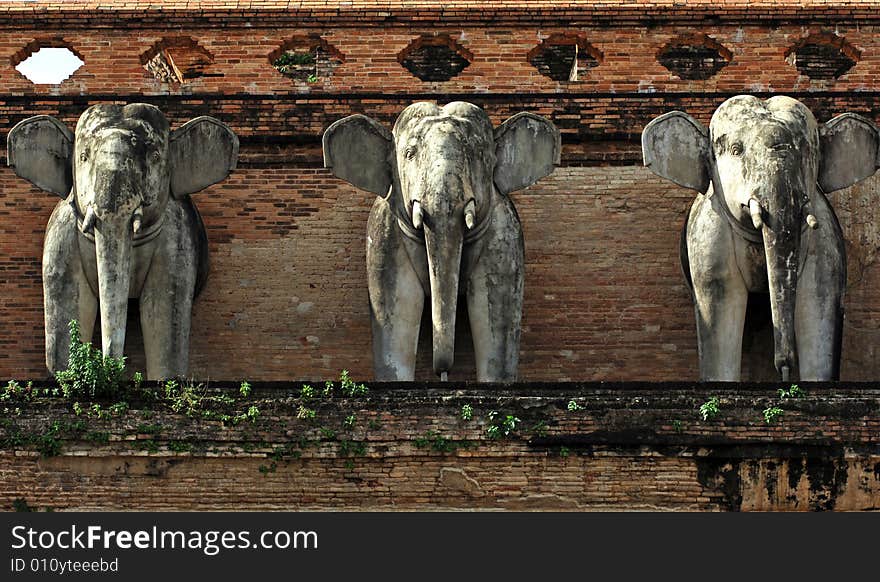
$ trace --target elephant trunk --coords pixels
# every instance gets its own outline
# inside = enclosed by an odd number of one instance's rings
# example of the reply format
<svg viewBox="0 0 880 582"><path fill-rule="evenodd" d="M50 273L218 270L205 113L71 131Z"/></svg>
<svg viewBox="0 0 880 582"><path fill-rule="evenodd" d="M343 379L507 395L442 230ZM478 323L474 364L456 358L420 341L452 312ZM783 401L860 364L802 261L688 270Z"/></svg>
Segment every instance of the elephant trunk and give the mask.
<svg viewBox="0 0 880 582"><path fill-rule="evenodd" d="M127 310L131 277L132 245L131 227L128 221L103 222L94 232L97 266L103 355L117 357L122 357L126 332Z"/></svg>
<svg viewBox="0 0 880 582"><path fill-rule="evenodd" d="M125 164L120 162L118 167L100 169L97 173L98 178L94 192L94 213L98 216L94 228L103 355L122 358L126 332L128 299L130 294L133 246L133 228L139 228L143 216L142 197L136 184L127 173L118 170ZM115 150L108 150L107 154L112 160L123 156Z"/></svg>
<svg viewBox="0 0 880 582"><path fill-rule="evenodd" d="M796 363L795 316L801 229L801 201L798 195L797 183L783 172L773 172L770 177L770 188L765 195L757 194L766 210L762 228L768 276L774 339L774 364L783 381L788 381Z"/></svg>
<svg viewBox="0 0 880 582"><path fill-rule="evenodd" d="M429 272L433 337L433 371L444 380L453 363L457 304L464 231L464 226L460 209L457 213L452 205L441 204L442 208L435 208L424 222L425 238ZM443 187L449 187L448 183Z"/></svg>

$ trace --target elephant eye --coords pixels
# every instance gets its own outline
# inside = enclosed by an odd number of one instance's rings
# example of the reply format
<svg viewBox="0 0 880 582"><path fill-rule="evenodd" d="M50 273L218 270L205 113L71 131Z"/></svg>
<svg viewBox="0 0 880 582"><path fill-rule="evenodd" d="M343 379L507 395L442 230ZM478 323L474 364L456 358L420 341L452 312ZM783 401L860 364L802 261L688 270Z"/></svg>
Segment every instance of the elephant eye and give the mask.
<svg viewBox="0 0 880 582"><path fill-rule="evenodd" d="M161 159L161 155L158 149L154 149L156 150L153 150L151 156L153 160L153 161L157 162Z"/></svg>
<svg viewBox="0 0 880 582"><path fill-rule="evenodd" d="M734 143L731 147L731 154L735 156L741 156L743 153L744 149L742 144L740 143Z"/></svg>
<svg viewBox="0 0 880 582"><path fill-rule="evenodd" d="M88 160L88 152L85 150L81 152L79 157L81 162L84 162Z"/></svg>
<svg viewBox="0 0 880 582"><path fill-rule="evenodd" d="M770 149L774 151L785 151L791 149L791 145L787 143L784 142L772 145Z"/></svg>
<svg viewBox="0 0 880 582"><path fill-rule="evenodd" d="M410 160L415 156L416 150L415 146L409 146L405 149L404 153L404 157L409 160Z"/></svg>

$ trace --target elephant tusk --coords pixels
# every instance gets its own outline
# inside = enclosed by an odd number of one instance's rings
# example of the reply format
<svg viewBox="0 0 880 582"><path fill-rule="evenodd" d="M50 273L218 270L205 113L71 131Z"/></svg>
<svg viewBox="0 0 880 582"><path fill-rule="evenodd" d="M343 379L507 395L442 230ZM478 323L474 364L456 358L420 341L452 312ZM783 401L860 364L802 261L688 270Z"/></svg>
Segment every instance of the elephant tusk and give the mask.
<svg viewBox="0 0 880 582"><path fill-rule="evenodd" d="M448 372L442 372L440 376L441 383L442 382L447 382L448 380Z"/></svg>
<svg viewBox="0 0 880 582"><path fill-rule="evenodd" d="M812 229L816 229L818 226L818 222L815 216L811 214L808 214L806 218L806 222L808 226Z"/></svg>
<svg viewBox="0 0 880 582"><path fill-rule="evenodd" d="M420 229L423 223L423 219L421 207L419 201L412 201L412 219L413 225L416 229Z"/></svg>
<svg viewBox="0 0 880 582"><path fill-rule="evenodd" d="M790 381L790 370L789 366L786 365L781 367L781 371L782 381L786 382Z"/></svg>
<svg viewBox="0 0 880 582"><path fill-rule="evenodd" d="M88 205L86 213L83 219L82 224L81 231L84 233L89 233L93 231L94 227L97 217L94 208Z"/></svg>
<svg viewBox="0 0 880 582"><path fill-rule="evenodd" d="M466 227L470 230L474 228L475 222L475 203L474 199L470 199L466 205L464 210L465 220Z"/></svg>
<svg viewBox="0 0 880 582"><path fill-rule="evenodd" d="M759 202L754 198L750 198L749 201L748 206L754 227L757 229L761 229L763 225L762 214L762 210Z"/></svg>
<svg viewBox="0 0 880 582"><path fill-rule="evenodd" d="M133 213L132 228L133 234L137 235L141 229L142 225L143 215L143 211L142 207L138 207Z"/></svg>

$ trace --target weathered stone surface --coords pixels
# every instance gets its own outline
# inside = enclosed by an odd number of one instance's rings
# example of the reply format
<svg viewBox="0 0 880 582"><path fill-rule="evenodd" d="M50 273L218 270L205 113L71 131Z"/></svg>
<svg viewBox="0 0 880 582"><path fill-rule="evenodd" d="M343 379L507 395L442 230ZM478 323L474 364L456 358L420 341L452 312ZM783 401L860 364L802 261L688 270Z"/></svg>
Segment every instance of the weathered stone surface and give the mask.
<svg viewBox="0 0 880 582"><path fill-rule="evenodd" d="M794 99L780 95L764 101L751 96L736 96L722 103L712 117L708 134L699 123L682 112L665 113L646 126L642 140L645 164L659 175L699 192L683 233L681 257L694 296L700 357L701 379L739 381L744 322L749 293L769 293L774 335L774 366L785 381L798 370L801 379L826 380L839 378L846 267L846 254L840 225L824 193L845 188L874 174L879 164L880 135L872 122L855 114L842 114L820 128L808 108Z"/></svg>
<svg viewBox="0 0 880 582"><path fill-rule="evenodd" d="M80 116L75 136L59 121L43 115L21 121L8 135L8 162L19 176L63 198L50 218L44 245L43 270L47 367L51 373L65 368L69 349L69 321L79 320L83 341L90 341L99 307L103 353L117 358L123 355L129 298L139 298L148 379L185 375L188 370L191 305L207 274L207 243L204 225L189 195L224 179L235 166L239 140L226 125L210 117L198 117L172 132L161 110L149 104L93 105Z"/></svg>
<svg viewBox="0 0 880 582"><path fill-rule="evenodd" d="M400 114L390 135L378 122L359 114L337 121L327 129L323 137L325 164L336 176L379 196L368 220L367 267L373 335L374 369L378 380L413 380L415 373L416 350L425 297L430 297L433 332L433 372L444 377L453 364L456 311L459 296L465 294L475 349L477 378L481 381L513 381L517 373L524 272L522 226L507 193L527 187L552 172L560 160L560 134L552 123L534 114L515 114L495 130L485 112L471 103L453 102L441 108L431 102L414 103Z"/></svg>

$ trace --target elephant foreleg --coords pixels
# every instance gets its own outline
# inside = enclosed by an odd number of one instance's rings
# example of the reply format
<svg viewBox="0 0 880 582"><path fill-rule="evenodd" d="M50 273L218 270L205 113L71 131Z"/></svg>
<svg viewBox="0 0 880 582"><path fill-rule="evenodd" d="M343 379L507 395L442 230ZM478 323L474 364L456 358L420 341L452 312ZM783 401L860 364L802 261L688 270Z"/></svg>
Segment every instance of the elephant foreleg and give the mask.
<svg viewBox="0 0 880 582"><path fill-rule="evenodd" d="M839 379L840 352L842 337L843 311L843 296L845 284L845 263L843 257L839 256L830 260L821 260L822 269L818 268L819 260L813 257L808 259L799 277L795 315L795 328L798 357L799 379L805 381L827 381Z"/></svg>
<svg viewBox="0 0 880 582"><path fill-rule="evenodd" d="M467 299L469 319L474 346L477 382L511 382L517 379L523 296L524 262L524 248L519 222L512 209L500 204L492 226L494 232L487 233L487 238L474 243L474 248L467 250L466 267L469 271L467 282ZM471 264L473 253L479 253L479 257Z"/></svg>
<svg viewBox="0 0 880 582"><path fill-rule="evenodd" d="M732 277L724 281L705 286L695 285L694 290L700 369L700 379L704 381L740 381L742 340L748 296L748 291L741 280Z"/></svg>
<svg viewBox="0 0 880 582"><path fill-rule="evenodd" d="M425 290L408 256L402 236L391 212L384 200L378 199L375 204L368 223L367 249L368 281L372 330L372 342L375 379L381 381L410 381L414 380L418 338L425 298Z"/></svg>
<svg viewBox="0 0 880 582"><path fill-rule="evenodd" d="M44 319L45 323L46 363L49 372L53 374L67 368L70 344L69 325L71 320L77 320L80 327L80 339L85 342L91 341L98 305L98 301L88 282L82 266L78 248L79 235L75 216L67 201L62 201L53 212L48 225L43 254Z"/></svg>
<svg viewBox="0 0 880 582"><path fill-rule="evenodd" d="M713 207L719 202L717 197L698 196L691 210L685 230L687 263L694 299L699 357L700 377L701 381L739 381L741 372L742 340L748 297L748 289L736 260L736 240L720 210Z"/></svg>
<svg viewBox="0 0 880 582"><path fill-rule="evenodd" d="M158 247L154 255L140 297L140 317L143 337L148 379L153 380L187 376L189 365L189 354L192 307L197 275L196 238L184 222L177 229L171 220L166 220L165 231L157 240Z"/></svg>

